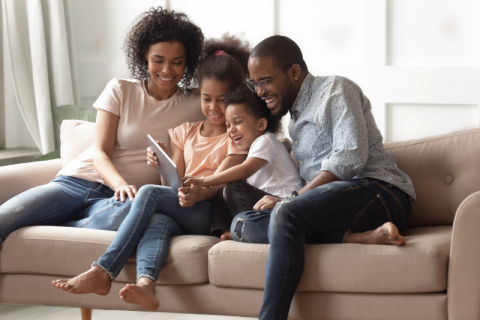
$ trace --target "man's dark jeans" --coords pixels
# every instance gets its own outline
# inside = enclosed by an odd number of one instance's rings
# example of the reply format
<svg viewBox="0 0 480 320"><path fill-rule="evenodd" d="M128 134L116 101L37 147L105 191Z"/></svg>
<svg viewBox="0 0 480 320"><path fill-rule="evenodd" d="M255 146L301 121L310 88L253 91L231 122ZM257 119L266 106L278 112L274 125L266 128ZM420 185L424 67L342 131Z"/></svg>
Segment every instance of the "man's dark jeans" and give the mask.
<svg viewBox="0 0 480 320"><path fill-rule="evenodd" d="M327 184L308 191L297 197L284 200L276 205L273 210L253 210L240 213L232 222L231 231L233 238L237 241L256 243L271 243L267 264L264 297L259 319L287 319L291 302L303 271L304 261L304 244L333 243L342 243L348 232L363 232L375 229L389 221L396 225L400 232L407 228L410 212L410 202L407 195L399 189L383 181L372 179L364 179L349 181L339 181Z"/></svg>

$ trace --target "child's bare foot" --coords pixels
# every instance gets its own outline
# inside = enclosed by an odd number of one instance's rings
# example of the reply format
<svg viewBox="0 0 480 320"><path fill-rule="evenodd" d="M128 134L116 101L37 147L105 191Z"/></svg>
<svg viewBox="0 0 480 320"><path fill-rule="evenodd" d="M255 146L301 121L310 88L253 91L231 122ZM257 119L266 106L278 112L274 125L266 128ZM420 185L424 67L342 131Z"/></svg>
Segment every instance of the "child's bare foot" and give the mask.
<svg viewBox="0 0 480 320"><path fill-rule="evenodd" d="M128 303L136 304L141 306L150 311L156 310L159 306L159 302L155 295L155 284L151 279L146 277L141 277L137 284L128 284L120 290L119 294L121 299Z"/></svg>
<svg viewBox="0 0 480 320"><path fill-rule="evenodd" d="M363 233L349 233L345 238L345 243L377 244L395 245L400 246L406 244L406 240L403 236L399 234L398 228L391 222L387 222L380 227L376 229L371 231L367 231Z"/></svg>
<svg viewBox="0 0 480 320"><path fill-rule="evenodd" d="M110 277L105 270L97 266L93 266L90 270L70 279L64 279L52 281L52 284L56 287L64 290L68 292L78 294L95 293L101 295L106 295L109 293L111 286L111 281Z"/></svg>
<svg viewBox="0 0 480 320"><path fill-rule="evenodd" d="M233 238L230 232L228 231L224 231L220 238L222 240L220 241L233 240Z"/></svg>

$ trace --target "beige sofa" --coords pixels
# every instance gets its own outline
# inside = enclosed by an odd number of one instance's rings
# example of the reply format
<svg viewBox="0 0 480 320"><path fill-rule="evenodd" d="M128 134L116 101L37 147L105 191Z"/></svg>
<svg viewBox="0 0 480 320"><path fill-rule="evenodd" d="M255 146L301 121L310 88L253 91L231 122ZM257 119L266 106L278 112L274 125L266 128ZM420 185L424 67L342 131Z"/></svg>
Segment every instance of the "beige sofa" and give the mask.
<svg viewBox="0 0 480 320"><path fill-rule="evenodd" d="M306 245L306 261L303 276L291 306L290 319L368 319L471 320L480 319L480 182L480 128L450 134L409 141L386 143L384 147L393 153L398 164L413 180L418 198L412 205L410 228L405 234L408 244L402 247L350 244ZM74 276L86 270L105 251L116 232L46 226L22 228L10 234L0 249L0 303L81 307L85 308L137 310L142 309L123 302L118 298L118 291L126 283L135 281L135 262L132 258L113 284L111 292L108 296L70 294L54 288L50 283L54 279ZM212 236L177 236L172 241L168 258L157 284L157 294L161 304L159 311L257 317L262 301L265 267L269 246L260 244L244 244L231 241L221 242ZM26 189L49 182L62 166L60 159L4 167L0 167L0 204ZM74 142L77 129L86 125L72 122L70 139L62 129L64 147ZM63 158L75 157L75 152L61 149Z"/></svg>

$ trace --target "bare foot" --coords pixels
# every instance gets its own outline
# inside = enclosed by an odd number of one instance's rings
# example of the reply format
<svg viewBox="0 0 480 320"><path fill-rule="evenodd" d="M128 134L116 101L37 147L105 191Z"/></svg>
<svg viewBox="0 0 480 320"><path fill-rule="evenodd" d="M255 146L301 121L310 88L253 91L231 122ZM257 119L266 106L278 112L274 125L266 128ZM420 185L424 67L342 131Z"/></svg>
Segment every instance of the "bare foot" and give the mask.
<svg viewBox="0 0 480 320"><path fill-rule="evenodd" d="M69 279L64 279L52 281L52 284L56 287L64 290L71 293L78 294L95 293L101 295L106 295L109 293L111 286L111 280L109 276L106 271L96 265L89 270L73 278Z"/></svg>
<svg viewBox="0 0 480 320"><path fill-rule="evenodd" d="M387 222L380 227L376 229L371 231L367 231L363 233L349 233L345 238L345 243L377 244L394 245L400 246L406 244L406 240L399 232L397 227L391 222Z"/></svg>
<svg viewBox="0 0 480 320"><path fill-rule="evenodd" d="M155 286L153 282L150 278L143 277L139 280L137 284L128 284L120 290L119 294L121 299L128 303L136 304L141 306L150 311L156 310L159 306L159 302L154 293Z"/></svg>
<svg viewBox="0 0 480 320"><path fill-rule="evenodd" d="M228 231L224 231L220 238L222 240L220 241L233 240L233 238L230 232Z"/></svg>

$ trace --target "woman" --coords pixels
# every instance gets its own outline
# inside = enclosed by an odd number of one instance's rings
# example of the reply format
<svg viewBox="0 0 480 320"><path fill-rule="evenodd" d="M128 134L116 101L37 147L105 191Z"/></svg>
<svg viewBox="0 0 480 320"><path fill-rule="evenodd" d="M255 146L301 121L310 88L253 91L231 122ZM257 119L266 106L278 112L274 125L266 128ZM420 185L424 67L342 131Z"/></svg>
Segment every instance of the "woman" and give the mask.
<svg viewBox="0 0 480 320"><path fill-rule="evenodd" d="M93 106L97 109L96 143L58 173L56 178L48 184L30 189L5 202L0 208L0 245L13 230L32 225L58 225L108 230L117 230L129 210L138 188L146 184L158 184L160 180L158 173L145 164L145 150L148 145L147 134L164 141L169 142L167 129L187 121L196 121L204 119L201 109L198 91L187 90L193 77L202 50L204 39L202 31L182 13L170 12L159 7L141 14L128 32L124 45L127 63L133 79L112 79ZM179 82L185 90L179 89Z"/></svg>

